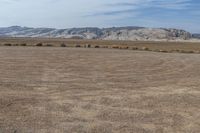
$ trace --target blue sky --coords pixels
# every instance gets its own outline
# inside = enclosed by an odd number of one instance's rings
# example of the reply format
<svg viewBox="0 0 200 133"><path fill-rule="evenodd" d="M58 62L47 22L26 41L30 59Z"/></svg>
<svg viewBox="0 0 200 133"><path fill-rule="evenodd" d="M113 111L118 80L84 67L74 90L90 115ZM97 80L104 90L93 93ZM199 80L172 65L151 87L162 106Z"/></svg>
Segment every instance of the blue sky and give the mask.
<svg viewBox="0 0 200 133"><path fill-rule="evenodd" d="M200 33L200 0L0 0L0 6L1 4L0 13L0 27L15 25L25 26L32 27L47 27L60 28L83 27L102 27L125 26L134 26L157 27L166 27L186 29L187 30L194 33Z"/></svg>

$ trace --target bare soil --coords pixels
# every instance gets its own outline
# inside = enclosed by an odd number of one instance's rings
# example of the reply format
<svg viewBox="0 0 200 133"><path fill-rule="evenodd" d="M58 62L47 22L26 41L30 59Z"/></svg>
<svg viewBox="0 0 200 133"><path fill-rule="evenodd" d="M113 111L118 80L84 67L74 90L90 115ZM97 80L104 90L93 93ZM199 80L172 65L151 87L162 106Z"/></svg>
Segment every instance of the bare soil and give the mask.
<svg viewBox="0 0 200 133"><path fill-rule="evenodd" d="M106 49L96 49L49 47L0 47L0 133L113 133L200 133L200 54L161 53L139 51Z"/></svg>

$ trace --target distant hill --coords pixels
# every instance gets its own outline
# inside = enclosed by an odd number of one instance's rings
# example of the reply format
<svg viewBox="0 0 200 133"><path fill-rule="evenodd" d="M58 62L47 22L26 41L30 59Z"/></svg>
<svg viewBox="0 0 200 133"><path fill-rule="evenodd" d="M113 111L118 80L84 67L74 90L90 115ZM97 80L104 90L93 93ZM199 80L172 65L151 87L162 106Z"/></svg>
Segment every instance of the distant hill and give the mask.
<svg viewBox="0 0 200 133"><path fill-rule="evenodd" d="M195 38L200 39L200 34L193 34L192 37Z"/></svg>
<svg viewBox="0 0 200 133"><path fill-rule="evenodd" d="M137 27L133 26L125 27L121 27L101 28L92 27L80 28L58 29L50 28L33 28L27 27L14 26L10 27L6 27L0 28L0 36L3 37L33 37L54 38L66 38L87 39L92 39L113 40L139 40L143 41L148 40L152 41L167 40L189 40L193 38L200 38L200 34L195 34L193 35L190 33L184 30L176 29L168 28L170 29L162 28L153 28Z"/></svg>

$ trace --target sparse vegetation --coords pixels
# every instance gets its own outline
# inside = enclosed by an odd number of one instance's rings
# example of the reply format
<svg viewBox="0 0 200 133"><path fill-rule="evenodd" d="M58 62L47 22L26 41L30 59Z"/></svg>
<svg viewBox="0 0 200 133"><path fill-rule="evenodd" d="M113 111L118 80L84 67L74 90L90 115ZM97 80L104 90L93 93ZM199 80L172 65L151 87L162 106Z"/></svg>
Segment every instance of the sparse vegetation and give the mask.
<svg viewBox="0 0 200 133"><path fill-rule="evenodd" d="M4 46L11 46L13 45L9 43L5 43Z"/></svg>
<svg viewBox="0 0 200 133"><path fill-rule="evenodd" d="M170 53L192 53L199 54L200 48L200 43L178 42L155 42L129 41L113 41L97 40L69 39L53 39L37 38L37 40L33 38L34 39L28 38L1 38L0 43L4 46L24 46L22 45L25 41L26 42L26 46L51 46L53 42L53 46L58 47L66 47L66 44L68 44L67 47L79 47L88 48L98 46L101 48L105 48L122 49L138 50L147 51Z"/></svg>
<svg viewBox="0 0 200 133"><path fill-rule="evenodd" d="M178 52L185 53L194 53L196 52L192 51L181 50Z"/></svg>
<svg viewBox="0 0 200 133"><path fill-rule="evenodd" d="M118 48L123 49L129 49L129 47L127 46L121 46Z"/></svg>

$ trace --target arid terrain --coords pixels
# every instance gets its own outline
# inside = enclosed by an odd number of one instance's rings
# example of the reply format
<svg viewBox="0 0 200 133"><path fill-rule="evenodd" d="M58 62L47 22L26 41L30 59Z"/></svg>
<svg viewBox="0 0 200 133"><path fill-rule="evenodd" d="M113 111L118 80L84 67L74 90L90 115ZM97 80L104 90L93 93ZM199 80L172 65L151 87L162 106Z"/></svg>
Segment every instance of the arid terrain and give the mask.
<svg viewBox="0 0 200 133"><path fill-rule="evenodd" d="M0 133L113 133L200 133L200 54L168 53L164 53L145 51L141 51L95 48L39 47L5 47L3 45L0 49ZM200 51L200 46L192 48ZM186 43L182 48L189 47ZM165 47L169 49L171 45ZM163 45L156 44L158 47Z"/></svg>
<svg viewBox="0 0 200 133"><path fill-rule="evenodd" d="M177 53L199 53L200 55L200 42L175 42L169 41L171 42L163 41L129 41L109 40L100 40L74 39L54 38L7 38L4 37L0 38L0 46L34 46L53 47L63 47L64 44L64 47L84 47L88 48L89 46L92 48L107 48L122 49L137 50L141 50L158 52Z"/></svg>

